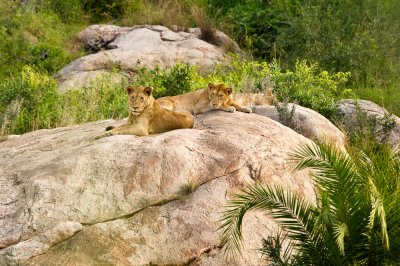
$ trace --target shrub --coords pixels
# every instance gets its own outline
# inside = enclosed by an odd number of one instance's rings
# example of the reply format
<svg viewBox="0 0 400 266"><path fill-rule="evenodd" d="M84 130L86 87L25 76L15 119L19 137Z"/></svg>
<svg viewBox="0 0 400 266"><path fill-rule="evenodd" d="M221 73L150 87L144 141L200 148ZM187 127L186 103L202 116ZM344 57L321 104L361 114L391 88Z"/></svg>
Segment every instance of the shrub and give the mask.
<svg viewBox="0 0 400 266"><path fill-rule="evenodd" d="M66 125L79 124L97 120L115 118L113 119L127 117L128 113L128 105L126 87L124 82L117 84L115 84L109 81L106 75L94 81L88 86L84 88L69 90L60 96L60 116L59 123Z"/></svg>
<svg viewBox="0 0 400 266"><path fill-rule="evenodd" d="M0 89L2 92L0 96L0 121L2 125L8 124L9 131L18 134L42 128L49 128L57 125L57 111L59 99L57 84L55 80L45 74L41 74L32 67L25 66L19 76L15 78L6 80L4 83L0 83Z"/></svg>
<svg viewBox="0 0 400 266"><path fill-rule="evenodd" d="M346 97L351 95L351 90L344 86L350 77L350 73L339 72L331 75L326 71L319 72L317 66L312 64L308 64L305 60L296 62L294 71L287 70L284 73L277 62L271 63L271 73L272 79L275 85L274 92L278 100L287 100L291 102L296 102L300 105L314 110L329 118L333 117L336 113L336 101L341 98Z"/></svg>
<svg viewBox="0 0 400 266"><path fill-rule="evenodd" d="M386 113L383 118L378 118L373 115L369 115L361 109L359 105L356 105L356 113L351 116L346 116L345 118L337 117L336 123L340 126L345 134L350 145L358 148L366 152L371 152L373 151L382 144L386 144L390 135L392 131L396 126L396 123L392 115Z"/></svg>
<svg viewBox="0 0 400 266"><path fill-rule="evenodd" d="M232 60L227 64L223 64L217 65L213 72L207 77L209 81L216 82L220 82L225 83L232 87L235 90L239 92L267 92L273 85L270 74L271 74L270 69L267 62L263 61L260 62L256 61L249 60L238 55L232 53L231 57Z"/></svg>
<svg viewBox="0 0 400 266"><path fill-rule="evenodd" d="M30 64L34 65L38 68L46 71L50 73L54 73L63 67L70 59L68 55L61 49L55 46L44 43L38 43L40 44L32 45L29 50L31 57L29 61Z"/></svg>
<svg viewBox="0 0 400 266"><path fill-rule="evenodd" d="M206 85L204 78L199 75L197 67L193 66L189 64L176 64L170 69L166 70L162 70L158 68L152 70L148 70L144 68L140 69L139 77L135 84L141 85L145 84L154 87L153 95L157 98L167 96L171 96L189 92L202 87Z"/></svg>

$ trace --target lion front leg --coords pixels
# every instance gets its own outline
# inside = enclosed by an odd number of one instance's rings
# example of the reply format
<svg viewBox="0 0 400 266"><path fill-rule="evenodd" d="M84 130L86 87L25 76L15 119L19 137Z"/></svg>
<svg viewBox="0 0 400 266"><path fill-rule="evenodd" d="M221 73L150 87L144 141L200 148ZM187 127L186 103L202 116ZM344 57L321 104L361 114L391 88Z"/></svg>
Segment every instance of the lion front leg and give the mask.
<svg viewBox="0 0 400 266"><path fill-rule="evenodd" d="M111 131L112 135L129 135L144 136L148 136L149 134L148 127L147 127L143 125L129 125L131 126L127 126L115 128L109 131L110 133Z"/></svg>
<svg viewBox="0 0 400 266"><path fill-rule="evenodd" d="M233 106L225 105L227 106L222 106L219 108L217 109L220 110L228 112L232 112L232 113L236 111L236 108Z"/></svg>
<svg viewBox="0 0 400 266"><path fill-rule="evenodd" d="M233 103L232 102L232 106L238 111L248 113L252 113L252 109L247 107L241 107L240 105Z"/></svg>

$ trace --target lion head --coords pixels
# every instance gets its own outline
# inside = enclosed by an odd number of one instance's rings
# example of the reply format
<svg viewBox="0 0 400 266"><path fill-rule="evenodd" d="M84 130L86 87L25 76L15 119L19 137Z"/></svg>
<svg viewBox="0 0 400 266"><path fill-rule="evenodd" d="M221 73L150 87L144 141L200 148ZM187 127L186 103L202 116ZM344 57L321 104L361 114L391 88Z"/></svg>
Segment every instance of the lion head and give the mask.
<svg viewBox="0 0 400 266"><path fill-rule="evenodd" d="M152 90L152 87L146 87L140 86L136 87L128 86L126 89L128 93L129 103L129 110L131 114L136 116L138 115L150 105L154 100L155 99L151 96L153 88Z"/></svg>
<svg viewBox="0 0 400 266"><path fill-rule="evenodd" d="M211 108L216 109L220 108L222 106L227 105L229 100L232 93L232 88L228 87L224 84L215 84L209 83L208 86L209 95L210 103Z"/></svg>

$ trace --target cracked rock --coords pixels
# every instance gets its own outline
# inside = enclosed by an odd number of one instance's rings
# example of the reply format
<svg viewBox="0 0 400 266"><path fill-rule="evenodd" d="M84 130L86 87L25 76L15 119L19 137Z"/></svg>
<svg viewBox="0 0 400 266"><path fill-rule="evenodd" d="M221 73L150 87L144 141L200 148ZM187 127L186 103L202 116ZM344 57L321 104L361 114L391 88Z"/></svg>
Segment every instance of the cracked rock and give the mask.
<svg viewBox="0 0 400 266"><path fill-rule="evenodd" d="M243 258L228 262L219 248L218 220L227 198L250 182L276 183L297 191L307 199L315 203L314 187L308 170L293 172L288 160L289 153L300 143L312 143L308 139L273 120L256 114L234 113L212 111L196 117L195 128L176 130L146 137L123 135L94 140L108 126L121 124L122 121L105 120L78 126L34 131L0 143L0 249L0 262L16 260L23 265L180 265L190 263L194 265L263 265L265 262L257 250L261 245L261 237L276 233L277 225L262 213L252 213L245 217ZM71 230L64 230L66 224L73 225Z"/></svg>

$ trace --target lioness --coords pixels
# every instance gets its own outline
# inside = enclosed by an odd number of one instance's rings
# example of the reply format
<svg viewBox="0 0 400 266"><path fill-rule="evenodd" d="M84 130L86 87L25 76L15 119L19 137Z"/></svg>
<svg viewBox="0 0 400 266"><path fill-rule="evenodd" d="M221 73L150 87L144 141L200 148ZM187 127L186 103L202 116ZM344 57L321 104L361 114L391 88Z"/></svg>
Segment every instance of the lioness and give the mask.
<svg viewBox="0 0 400 266"><path fill-rule="evenodd" d="M96 137L96 139L113 135L127 134L141 136L146 136L150 134L162 133L176 129L187 128L192 128L194 124L193 116L188 113L175 112L161 108L152 95L152 87L142 87L144 86L134 87L128 86L127 91L129 99L129 112L128 121L124 124L116 128L112 127L106 128L107 132Z"/></svg>
<svg viewBox="0 0 400 266"><path fill-rule="evenodd" d="M195 115L200 114L206 112L210 110L221 110L229 112L233 112L237 110L243 112L250 113L252 112L251 108L242 107L233 101L232 96L232 88L228 87L223 84L215 84L209 83L208 88L199 90L192 92L187 93L180 95L163 97L156 100L162 107L169 110L178 111L187 111Z"/></svg>
<svg viewBox="0 0 400 266"><path fill-rule="evenodd" d="M235 93L233 96L233 100L237 103L241 105L247 105L245 106L254 105L276 105L277 101L277 100L273 93L273 89L269 88L266 93Z"/></svg>

